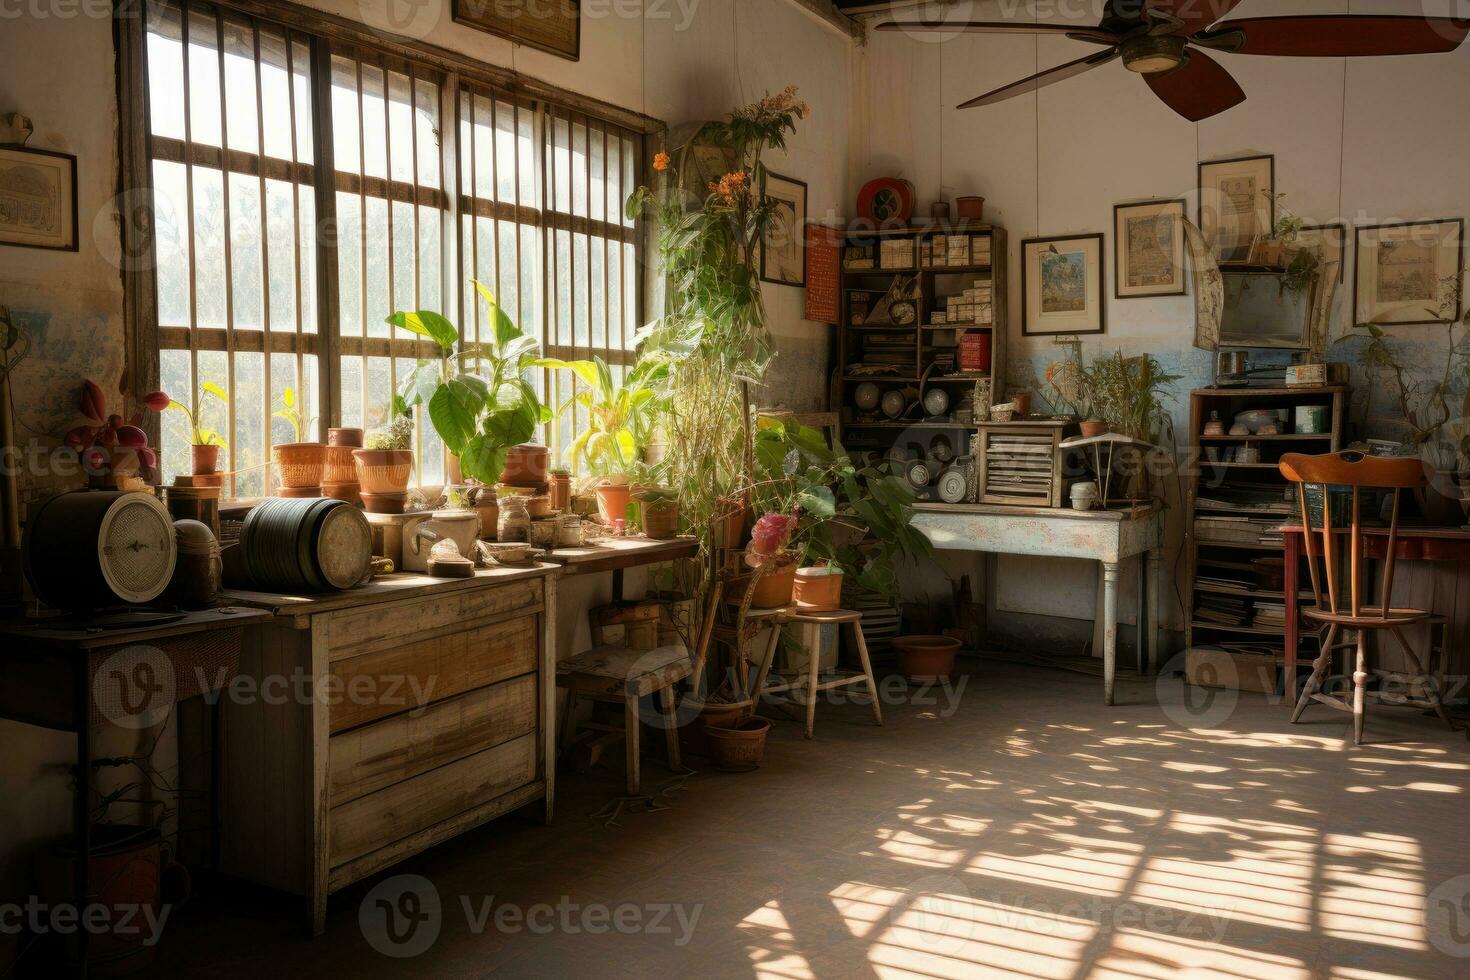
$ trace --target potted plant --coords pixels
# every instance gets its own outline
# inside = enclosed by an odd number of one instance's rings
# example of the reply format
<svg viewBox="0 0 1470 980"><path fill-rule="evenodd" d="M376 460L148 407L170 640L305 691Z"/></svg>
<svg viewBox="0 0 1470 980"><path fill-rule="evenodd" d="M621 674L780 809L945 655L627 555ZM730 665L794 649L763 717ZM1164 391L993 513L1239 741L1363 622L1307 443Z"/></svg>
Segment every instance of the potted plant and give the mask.
<svg viewBox="0 0 1470 980"><path fill-rule="evenodd" d="M361 497L368 510L376 512L401 512L409 481L412 475L414 458L411 449L413 430L412 418L400 414L393 417L387 426L366 433L364 448L353 450L358 482L361 488Z"/></svg>
<svg viewBox="0 0 1470 980"><path fill-rule="evenodd" d="M273 413L273 417L282 419L291 427L295 441L272 446L272 460L282 489L293 489L317 487L321 485L326 456L325 443L304 441L304 432L311 422L305 416L294 388L286 387L282 393L282 407Z"/></svg>
<svg viewBox="0 0 1470 980"><path fill-rule="evenodd" d="M1054 341L1055 345L1067 349L1068 353L1063 359L1050 363L1045 370L1045 398L1055 411L1059 410L1079 419L1081 434L1090 438L1105 434L1108 430L1108 421L1099 417L1089 396L1088 380L1081 353L1082 342L1075 336Z"/></svg>
<svg viewBox="0 0 1470 980"><path fill-rule="evenodd" d="M616 381L608 364L597 356L590 360L570 361L547 359L538 361L536 366L572 372L576 389L558 412L579 406L587 415L588 425L567 450L567 457L601 481L596 486L600 516L605 524L624 516L634 492L630 477L639 464L639 450L647 438L660 404L660 387L669 373L666 361L645 358L638 361L621 384Z"/></svg>
<svg viewBox="0 0 1470 980"><path fill-rule="evenodd" d="M799 608L808 611L829 611L841 608L842 585L844 574L841 567L829 561L824 561L816 565L796 569L793 596Z"/></svg>
<svg viewBox="0 0 1470 980"><path fill-rule="evenodd" d="M228 448L226 441L218 431L205 427L203 423L205 397L214 399L228 411L228 396L215 382L205 381L200 384L200 395L195 401L195 410L173 400L168 401L167 409L181 413L188 427L190 443L191 474L201 476L212 475L217 472L219 450Z"/></svg>
<svg viewBox="0 0 1470 980"><path fill-rule="evenodd" d="M127 422L118 414L108 413L104 393L94 381L85 380L78 404L86 422L66 432L63 442L77 453L88 478L89 487L140 489L144 483L157 483L157 455L147 444L147 435L142 428L143 414L138 412ZM144 409L161 413L172 401L164 391L154 391L143 398Z"/></svg>
<svg viewBox="0 0 1470 980"><path fill-rule="evenodd" d="M1162 397L1181 376L1166 373L1156 358L1149 354L1127 357L1120 350L1109 356L1095 358L1085 370L1085 383L1093 413L1106 422L1111 431L1146 442L1155 443L1172 434L1172 418L1163 405Z"/></svg>
<svg viewBox="0 0 1470 980"><path fill-rule="evenodd" d="M537 366L540 346L509 318L488 288L476 280L475 287L488 309L489 339L480 343L461 342L458 329L440 314L430 311L394 312L386 322L435 342L441 350L440 358L421 361L406 378L394 400L395 414L406 414L422 406L450 453L457 457L462 476L490 486L500 481L512 448L530 442L538 426L552 419L525 375Z"/></svg>
<svg viewBox="0 0 1470 980"><path fill-rule="evenodd" d="M793 596L796 571L802 554L791 546L800 524L799 515L789 513L767 513L758 518L752 530L751 541L744 554L744 564L757 571L750 579L751 605L760 608L772 608L789 605Z"/></svg>
<svg viewBox="0 0 1470 980"><path fill-rule="evenodd" d="M669 539L677 536L679 524L679 503L677 495L671 489L660 487L639 490L636 496L641 508L643 530L648 537L656 539Z"/></svg>

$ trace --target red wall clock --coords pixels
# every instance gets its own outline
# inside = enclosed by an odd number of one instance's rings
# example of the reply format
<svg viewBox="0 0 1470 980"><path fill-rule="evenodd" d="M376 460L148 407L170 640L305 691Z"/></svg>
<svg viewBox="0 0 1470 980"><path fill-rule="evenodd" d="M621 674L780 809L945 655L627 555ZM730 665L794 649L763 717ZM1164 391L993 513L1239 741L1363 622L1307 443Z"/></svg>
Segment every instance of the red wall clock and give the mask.
<svg viewBox="0 0 1470 980"><path fill-rule="evenodd" d="M915 209L915 193L912 183L900 178L880 178L867 183L860 192L857 202L857 209L860 217L881 226L906 225L912 217Z"/></svg>

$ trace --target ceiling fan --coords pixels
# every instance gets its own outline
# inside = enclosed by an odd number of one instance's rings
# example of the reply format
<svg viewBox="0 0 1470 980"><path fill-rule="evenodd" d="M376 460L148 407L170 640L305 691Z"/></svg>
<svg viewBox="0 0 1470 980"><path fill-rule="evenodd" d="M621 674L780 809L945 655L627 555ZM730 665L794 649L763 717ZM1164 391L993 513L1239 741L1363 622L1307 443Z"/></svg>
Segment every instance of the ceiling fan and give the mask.
<svg viewBox="0 0 1470 980"><path fill-rule="evenodd" d="M1242 0L1107 0L1103 19L1097 27L999 22L890 21L877 26L882 31L930 31L1057 36L1104 46L1104 50L1041 72L963 103L959 108L991 105L1076 76L1121 57L1125 67L1139 74L1161 100L1185 118L1195 122L1218 114L1246 100L1245 93L1231 75L1201 48L1239 54L1294 57L1366 57L1450 52L1470 36L1470 18L1361 15L1322 15L1245 18L1221 22Z"/></svg>

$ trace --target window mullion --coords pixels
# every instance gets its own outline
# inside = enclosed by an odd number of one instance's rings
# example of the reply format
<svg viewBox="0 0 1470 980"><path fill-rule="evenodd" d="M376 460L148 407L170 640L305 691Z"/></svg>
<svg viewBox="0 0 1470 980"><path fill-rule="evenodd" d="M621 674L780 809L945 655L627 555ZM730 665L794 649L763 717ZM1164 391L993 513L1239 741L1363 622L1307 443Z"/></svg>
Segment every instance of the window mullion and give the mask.
<svg viewBox="0 0 1470 980"><path fill-rule="evenodd" d="M311 103L313 139L313 160L317 177L314 186L316 228L310 229L316 240L317 318L316 328L322 349L317 366L323 417L329 427L340 426L343 422L340 392L340 287L338 262L335 149L331 108L332 66L329 45L320 39L312 39ZM300 206L296 197L298 185L293 181L294 221L297 232L295 272L297 285L296 324L299 339L304 301L301 286L300 239L305 230L300 227ZM295 78L291 69L292 37L287 33L288 82L291 94L291 149L294 167L298 155L295 114Z"/></svg>

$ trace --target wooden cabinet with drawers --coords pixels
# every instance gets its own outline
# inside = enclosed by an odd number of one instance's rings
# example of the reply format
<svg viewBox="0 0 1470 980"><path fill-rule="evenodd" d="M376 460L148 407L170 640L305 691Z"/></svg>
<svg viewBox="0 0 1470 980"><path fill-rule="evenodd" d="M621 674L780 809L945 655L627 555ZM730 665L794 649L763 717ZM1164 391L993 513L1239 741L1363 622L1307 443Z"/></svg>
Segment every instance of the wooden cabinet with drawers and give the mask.
<svg viewBox="0 0 1470 980"><path fill-rule="evenodd" d="M328 895L408 856L514 809L542 800L548 822L553 808L555 658L552 637L557 566L544 565L534 569L482 572L470 580L441 580L409 575L388 577L351 592L311 599L235 591L231 601L274 610L275 621L247 630L238 681L222 700L221 758L221 866L227 873L308 897L315 932L323 929Z"/></svg>

